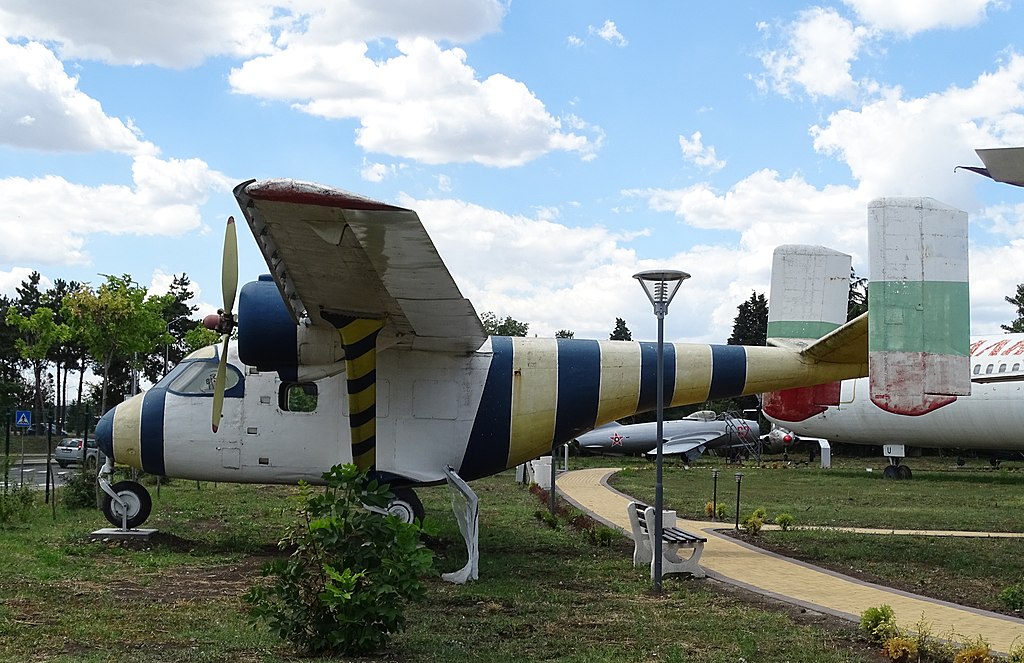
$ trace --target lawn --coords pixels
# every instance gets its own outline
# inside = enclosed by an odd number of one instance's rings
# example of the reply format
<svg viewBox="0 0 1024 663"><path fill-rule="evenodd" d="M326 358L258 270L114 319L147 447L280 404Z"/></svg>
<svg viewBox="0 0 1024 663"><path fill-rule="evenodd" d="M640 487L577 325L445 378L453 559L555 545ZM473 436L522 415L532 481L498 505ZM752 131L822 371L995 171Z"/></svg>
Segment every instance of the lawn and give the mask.
<svg viewBox="0 0 1024 663"><path fill-rule="evenodd" d="M668 578L663 596L650 596L647 573L631 568L631 543L623 538L598 547L564 520L554 530L535 516L545 505L508 473L473 483L481 499L480 580L460 587L429 578L427 600L409 610L408 630L394 637L389 648L369 661L636 661L725 662L767 660L830 662L879 660L846 623L789 609L704 581ZM55 519L48 507L37 505L28 522L0 531L0 661L296 661L288 646L249 624L241 595L257 580L259 566L276 553L275 541L292 518L293 488L176 482L163 486L149 524L162 531L149 545L89 541L89 531L105 524L97 511L57 509ZM450 510L447 487L424 489L420 494L439 531L429 545L436 551L438 572L457 569L465 562L465 550Z"/></svg>

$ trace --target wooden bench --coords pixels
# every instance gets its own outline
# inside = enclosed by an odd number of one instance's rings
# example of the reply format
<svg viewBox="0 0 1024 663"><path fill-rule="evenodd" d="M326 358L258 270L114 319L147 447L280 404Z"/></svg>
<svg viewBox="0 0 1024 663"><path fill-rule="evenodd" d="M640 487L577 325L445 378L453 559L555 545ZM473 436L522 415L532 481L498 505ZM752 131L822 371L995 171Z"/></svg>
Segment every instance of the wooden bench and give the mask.
<svg viewBox="0 0 1024 663"><path fill-rule="evenodd" d="M662 544L662 575L673 573L689 573L695 577L702 578L705 574L699 563L707 539L675 527L675 511L663 511ZM654 560L653 551L657 546L654 533L655 513L654 507L638 502L630 502L627 508L635 544L633 560L634 566L638 567L646 565L650 565L652 580L654 576ZM688 549L692 551L687 558L681 558L677 552L682 549Z"/></svg>

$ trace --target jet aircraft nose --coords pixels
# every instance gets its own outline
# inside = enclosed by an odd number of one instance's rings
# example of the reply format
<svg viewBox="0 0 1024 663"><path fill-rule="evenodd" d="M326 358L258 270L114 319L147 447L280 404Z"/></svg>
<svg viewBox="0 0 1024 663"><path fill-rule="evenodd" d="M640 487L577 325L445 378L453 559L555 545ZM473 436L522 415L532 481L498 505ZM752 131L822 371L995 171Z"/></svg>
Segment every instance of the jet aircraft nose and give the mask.
<svg viewBox="0 0 1024 663"><path fill-rule="evenodd" d="M95 431L95 437L97 445L101 452L109 459L114 459L113 450L113 423L116 407L110 409L100 418Z"/></svg>

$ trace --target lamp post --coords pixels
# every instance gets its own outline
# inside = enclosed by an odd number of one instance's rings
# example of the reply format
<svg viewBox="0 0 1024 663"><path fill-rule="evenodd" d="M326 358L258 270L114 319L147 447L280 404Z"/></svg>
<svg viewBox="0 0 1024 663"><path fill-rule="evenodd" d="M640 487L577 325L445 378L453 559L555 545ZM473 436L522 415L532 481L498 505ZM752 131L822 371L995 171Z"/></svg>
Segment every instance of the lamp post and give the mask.
<svg viewBox="0 0 1024 663"><path fill-rule="evenodd" d="M656 385L657 401L656 448L655 519L654 531L657 548L654 552L653 589L655 593L661 593L662 569L662 547L663 505L662 469L664 401L664 318L667 314L668 307L683 281L691 277L688 273L675 270L648 270L633 275L640 283L645 293L652 304L658 324Z"/></svg>
<svg viewBox="0 0 1024 663"><path fill-rule="evenodd" d="M719 471L716 467L711 470L713 481L713 493L712 508L711 521L717 521L717 486Z"/></svg>
<svg viewBox="0 0 1024 663"><path fill-rule="evenodd" d="M736 507L735 522L735 530L739 531L740 515L740 494L742 478L744 476L742 472L737 472L734 476L736 481L737 487Z"/></svg>

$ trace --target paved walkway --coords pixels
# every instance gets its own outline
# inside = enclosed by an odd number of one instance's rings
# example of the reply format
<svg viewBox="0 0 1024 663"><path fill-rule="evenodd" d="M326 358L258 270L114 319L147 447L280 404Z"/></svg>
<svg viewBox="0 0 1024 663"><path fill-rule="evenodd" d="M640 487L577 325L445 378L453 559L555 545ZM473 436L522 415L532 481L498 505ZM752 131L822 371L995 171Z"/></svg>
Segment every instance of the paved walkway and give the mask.
<svg viewBox="0 0 1024 663"><path fill-rule="evenodd" d="M954 604L876 585L805 563L762 550L716 532L714 528L723 524L678 519L678 526L689 531L703 531L708 539L700 563L710 577L791 603L857 621L865 609L883 604L891 604L900 624L909 627L923 616L925 622L931 623L934 636L943 637L950 633L971 637L981 634L994 650L1005 653L1015 644L1024 644L1024 620ZM557 478L557 487L565 498L598 519L631 535L626 509L632 498L611 488L606 479L618 469L597 468L565 472ZM877 530L888 534L892 530Z"/></svg>

